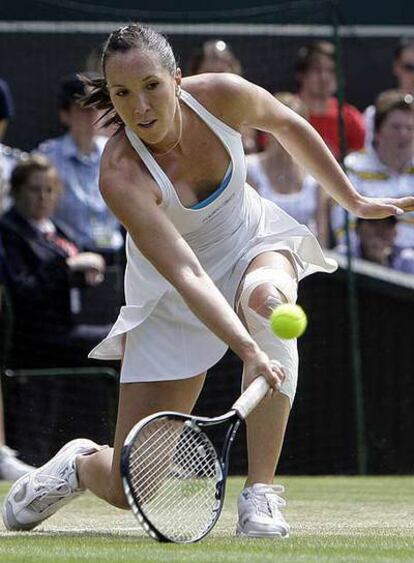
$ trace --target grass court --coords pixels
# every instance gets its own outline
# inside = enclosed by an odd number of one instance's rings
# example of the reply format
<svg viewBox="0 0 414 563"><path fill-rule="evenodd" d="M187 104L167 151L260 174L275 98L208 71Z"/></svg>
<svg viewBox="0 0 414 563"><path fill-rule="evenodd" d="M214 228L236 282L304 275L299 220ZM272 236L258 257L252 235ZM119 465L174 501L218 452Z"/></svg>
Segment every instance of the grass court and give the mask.
<svg viewBox="0 0 414 563"><path fill-rule="evenodd" d="M290 538L278 541L264 540L239 540L234 535L236 520L236 499L243 482L241 478L229 478L226 502L221 518L210 536L198 543L187 545L160 544L146 536L131 513L111 508L88 493L67 506L33 532L8 533L1 523L0 559L1 563L28 562L72 563L80 561L102 563L106 562L221 563L263 563L272 562L335 563L414 562L414 477L405 477L288 477L281 479L287 490L288 508L284 511L292 529ZM8 489L8 484L0 483L1 499Z"/></svg>

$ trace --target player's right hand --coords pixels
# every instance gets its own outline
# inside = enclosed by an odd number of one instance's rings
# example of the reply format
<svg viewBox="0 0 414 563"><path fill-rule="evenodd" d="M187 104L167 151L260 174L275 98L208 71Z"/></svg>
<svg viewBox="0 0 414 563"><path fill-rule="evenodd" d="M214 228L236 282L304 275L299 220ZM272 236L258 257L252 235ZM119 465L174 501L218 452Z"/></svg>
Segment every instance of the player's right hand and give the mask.
<svg viewBox="0 0 414 563"><path fill-rule="evenodd" d="M286 374L283 366L274 360L269 360L268 356L263 351L259 351L254 355L244 362L244 386L247 388L252 382L256 378L261 375L265 378L271 388L275 390L279 390L286 377Z"/></svg>

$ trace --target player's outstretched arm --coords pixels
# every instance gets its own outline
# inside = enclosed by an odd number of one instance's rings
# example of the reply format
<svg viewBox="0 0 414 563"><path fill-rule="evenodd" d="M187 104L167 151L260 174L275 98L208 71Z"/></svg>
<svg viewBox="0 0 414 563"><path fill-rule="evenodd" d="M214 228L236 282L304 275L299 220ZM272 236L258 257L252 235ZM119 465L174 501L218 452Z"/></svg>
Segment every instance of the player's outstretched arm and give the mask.
<svg viewBox="0 0 414 563"><path fill-rule="evenodd" d="M318 133L307 121L280 102L267 91L239 77L228 76L223 78L214 78L217 82L216 88L222 90L222 112L229 117L230 124L238 128L244 125L262 130L274 135L283 146L320 184L327 193L343 207L357 216L375 219L414 210L414 197L394 198L367 198L357 192Z"/></svg>

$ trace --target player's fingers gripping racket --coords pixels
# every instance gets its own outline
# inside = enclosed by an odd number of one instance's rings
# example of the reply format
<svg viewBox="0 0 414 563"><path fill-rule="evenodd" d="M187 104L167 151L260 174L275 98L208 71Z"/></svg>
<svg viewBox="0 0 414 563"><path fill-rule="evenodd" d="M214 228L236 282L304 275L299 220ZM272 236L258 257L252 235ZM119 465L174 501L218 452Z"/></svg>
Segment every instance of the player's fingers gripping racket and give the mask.
<svg viewBox="0 0 414 563"><path fill-rule="evenodd" d="M125 494L134 513L146 532L155 539L167 542L186 543L198 541L209 533L217 521L223 505L230 449L239 425L261 401L269 390L269 385L263 376L257 377L234 404L229 412L219 417L212 418L192 416L173 412L161 412L150 416L137 423L127 436L122 452L121 471ZM208 428L217 425L227 426L225 441L220 447L207 436Z"/></svg>

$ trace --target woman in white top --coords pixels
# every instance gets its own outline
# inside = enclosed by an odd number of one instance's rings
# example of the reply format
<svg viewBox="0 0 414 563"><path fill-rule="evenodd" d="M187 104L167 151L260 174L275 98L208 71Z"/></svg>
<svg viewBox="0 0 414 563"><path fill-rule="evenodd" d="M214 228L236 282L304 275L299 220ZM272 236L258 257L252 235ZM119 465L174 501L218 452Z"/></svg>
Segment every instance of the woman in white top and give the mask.
<svg viewBox="0 0 414 563"><path fill-rule="evenodd" d="M106 202L127 229L126 305L107 339L93 351L93 357L123 357L115 448L102 448L85 439L70 443L46 465L20 480L6 497L2 516L8 530L31 529L86 488L116 507L128 508L120 477L120 453L126 434L137 421L158 410L191 411L203 384L206 370L230 347L244 362L244 386L262 374L275 391L248 417L247 423L249 468L246 487L239 499L238 534L257 537L280 537L289 534L289 528L278 508L283 502L271 485L296 387L297 355L295 341L283 341L270 334L268 318L273 308L283 301L295 302L297 280L315 271L334 271L335 264L326 260L312 233L245 184L246 168L239 129L247 125L273 134L338 202L359 216L382 217L403 212L403 208L414 205L414 198L370 200L357 194L325 145L309 124L262 89L237 76L224 73L182 78L169 44L160 34L144 26L132 23L111 33L103 53L103 79L92 81L88 103L105 110L120 124L119 132L108 141L101 164L101 190Z"/></svg>
<svg viewBox="0 0 414 563"><path fill-rule="evenodd" d="M327 199L314 178L305 171L293 157L273 136L269 135L265 151L247 156L247 182L256 189L259 195L273 202L299 222L307 226L317 237L322 246L327 246L328 238L328 220ZM283 92L274 95L279 101L303 117L307 118L307 108L300 98L294 94L287 92Z"/></svg>

